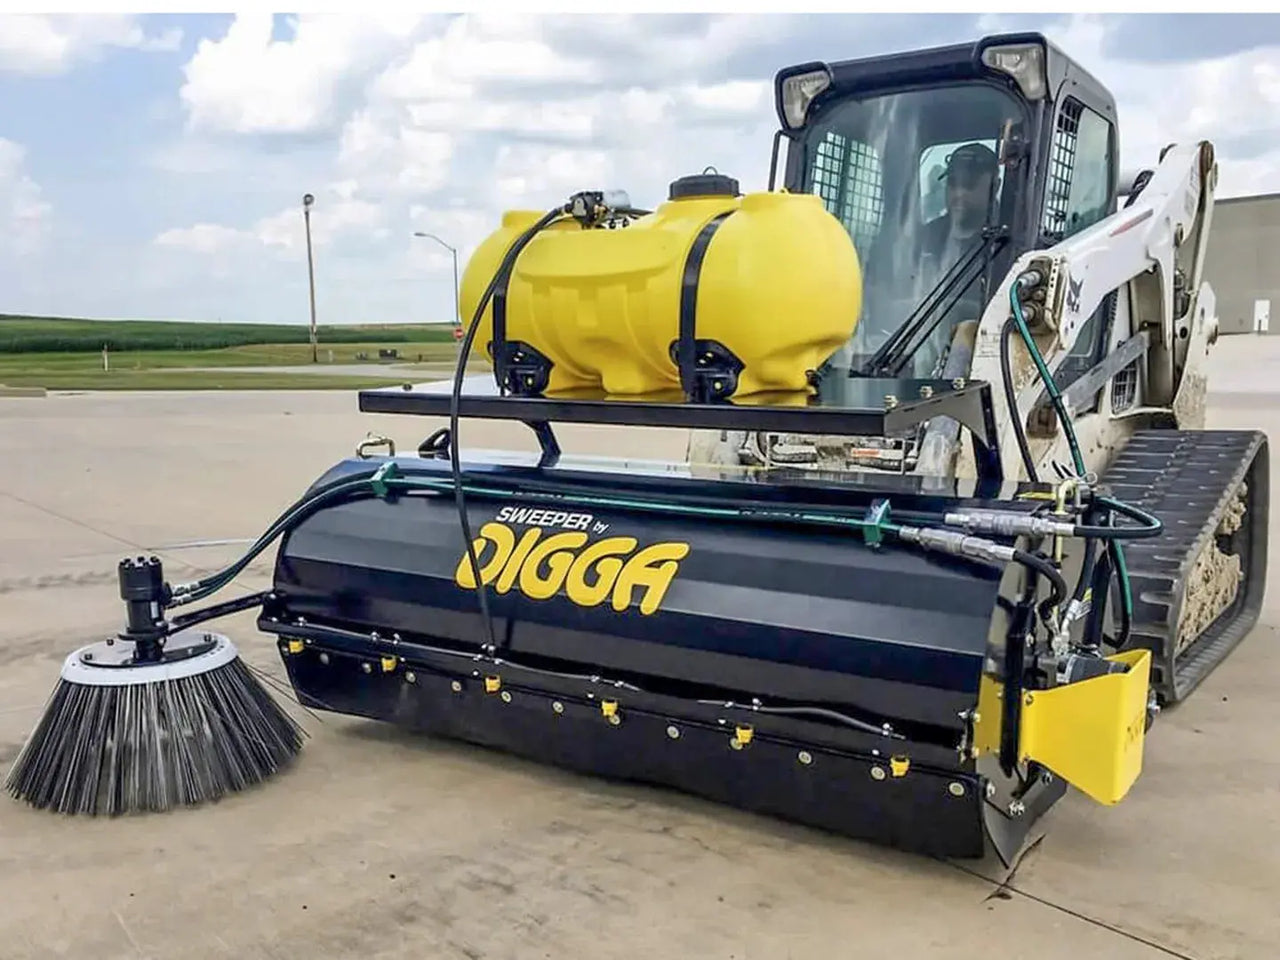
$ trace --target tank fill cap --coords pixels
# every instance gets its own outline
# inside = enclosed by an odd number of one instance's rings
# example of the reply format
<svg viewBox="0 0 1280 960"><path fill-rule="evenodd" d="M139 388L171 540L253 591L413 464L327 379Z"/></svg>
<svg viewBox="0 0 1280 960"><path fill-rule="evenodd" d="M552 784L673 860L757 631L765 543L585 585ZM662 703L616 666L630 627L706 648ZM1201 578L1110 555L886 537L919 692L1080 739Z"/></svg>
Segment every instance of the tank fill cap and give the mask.
<svg viewBox="0 0 1280 960"><path fill-rule="evenodd" d="M715 172L705 172L701 174L684 176L672 182L669 187L669 200L675 200L685 198L724 196L735 197L740 195L738 180Z"/></svg>

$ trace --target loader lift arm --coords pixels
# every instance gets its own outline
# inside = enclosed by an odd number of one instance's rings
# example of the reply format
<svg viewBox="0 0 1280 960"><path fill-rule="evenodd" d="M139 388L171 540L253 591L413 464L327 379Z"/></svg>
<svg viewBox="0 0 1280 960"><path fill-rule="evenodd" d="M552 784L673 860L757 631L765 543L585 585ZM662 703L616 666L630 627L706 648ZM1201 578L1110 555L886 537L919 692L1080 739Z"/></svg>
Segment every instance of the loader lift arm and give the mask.
<svg viewBox="0 0 1280 960"><path fill-rule="evenodd" d="M1217 325L1212 289L1201 279L1217 174L1212 145L1205 142L1168 147L1146 186L1132 203L1075 235L1047 249L1028 251L1018 258L986 306L979 328L972 377L1000 383L1000 333L1009 316L1009 289L1018 277L1032 271L1041 281L1023 294L1028 325L1049 370L1057 370L1075 346L1087 321L1113 292L1117 295L1116 328L1100 333L1110 337L1109 349L1093 370L1114 375L1118 351L1125 365L1142 356L1143 412L1149 416L1165 413L1169 422L1181 423L1176 406L1192 411L1202 403L1203 375L1199 368L1206 345L1216 339ZM1042 395L1042 385L1026 351L1021 351L1021 364L1014 360L1017 404L1002 421L1000 445L1007 475L1019 476L1015 422L1023 423ZM1076 396L1076 409L1086 405L1109 380L1084 374L1085 396ZM1039 457L1042 463L1054 458L1063 460L1064 437Z"/></svg>

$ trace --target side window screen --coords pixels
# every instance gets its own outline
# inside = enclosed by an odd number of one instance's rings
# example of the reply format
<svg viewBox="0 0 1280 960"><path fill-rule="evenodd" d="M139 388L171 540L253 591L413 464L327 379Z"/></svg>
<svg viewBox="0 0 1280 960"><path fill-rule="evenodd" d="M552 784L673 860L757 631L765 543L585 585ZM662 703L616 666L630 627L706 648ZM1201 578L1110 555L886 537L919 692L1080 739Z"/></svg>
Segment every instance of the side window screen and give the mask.
<svg viewBox="0 0 1280 960"><path fill-rule="evenodd" d="M1087 228L1107 215L1111 177L1111 130L1108 121L1076 100L1067 98L1058 115L1049 166L1042 229L1047 238L1061 240Z"/></svg>
<svg viewBox="0 0 1280 960"><path fill-rule="evenodd" d="M827 210L841 221L859 249L866 249L878 232L882 222L884 205L882 165L878 153L867 145L834 132L828 132L815 151L812 175L813 192L821 198Z"/></svg>

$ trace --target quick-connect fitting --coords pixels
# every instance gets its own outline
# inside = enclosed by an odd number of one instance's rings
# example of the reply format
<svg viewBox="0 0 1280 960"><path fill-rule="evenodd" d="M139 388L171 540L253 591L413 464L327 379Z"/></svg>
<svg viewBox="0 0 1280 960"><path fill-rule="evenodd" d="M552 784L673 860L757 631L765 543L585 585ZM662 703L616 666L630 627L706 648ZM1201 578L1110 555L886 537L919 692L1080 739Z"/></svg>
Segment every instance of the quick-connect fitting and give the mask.
<svg viewBox="0 0 1280 960"><path fill-rule="evenodd" d="M983 538L975 537L954 531L927 528L903 527L899 529L898 536L905 541L917 543L926 549L998 563L1005 563L1014 561L1015 551L1013 547L1005 546Z"/></svg>
<svg viewBox="0 0 1280 960"><path fill-rule="evenodd" d="M1043 536L1073 536L1074 524L1014 512L987 510L969 510L946 513L944 519L947 524L964 527L970 530L1006 536L1032 535Z"/></svg>

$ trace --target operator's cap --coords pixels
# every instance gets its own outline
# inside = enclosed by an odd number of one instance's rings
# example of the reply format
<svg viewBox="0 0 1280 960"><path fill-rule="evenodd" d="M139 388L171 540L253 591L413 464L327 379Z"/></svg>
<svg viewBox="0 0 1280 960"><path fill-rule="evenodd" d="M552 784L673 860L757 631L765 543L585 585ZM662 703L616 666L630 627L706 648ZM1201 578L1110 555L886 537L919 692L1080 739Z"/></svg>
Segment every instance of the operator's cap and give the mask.
<svg viewBox="0 0 1280 960"><path fill-rule="evenodd" d="M960 147L948 156L945 168L939 179L948 179L954 175L963 180L970 181L983 174L996 174L999 160L994 152L982 143L974 142Z"/></svg>

